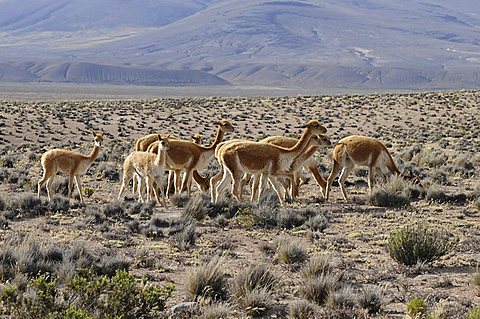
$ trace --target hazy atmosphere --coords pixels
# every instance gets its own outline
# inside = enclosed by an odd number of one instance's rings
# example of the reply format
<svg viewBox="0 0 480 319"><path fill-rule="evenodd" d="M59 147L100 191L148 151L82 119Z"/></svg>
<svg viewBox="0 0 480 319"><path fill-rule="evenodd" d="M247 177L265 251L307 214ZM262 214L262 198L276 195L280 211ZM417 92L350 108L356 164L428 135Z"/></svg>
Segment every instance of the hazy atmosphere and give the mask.
<svg viewBox="0 0 480 319"><path fill-rule="evenodd" d="M132 1L107 0L85 1L61 0L1 0L0 5L0 82L39 81L152 85L216 85L289 87L301 88L416 89L446 89L475 88L480 86L480 7L476 1L430 1L341 0L329 1L189 0L161 1L144 0Z"/></svg>

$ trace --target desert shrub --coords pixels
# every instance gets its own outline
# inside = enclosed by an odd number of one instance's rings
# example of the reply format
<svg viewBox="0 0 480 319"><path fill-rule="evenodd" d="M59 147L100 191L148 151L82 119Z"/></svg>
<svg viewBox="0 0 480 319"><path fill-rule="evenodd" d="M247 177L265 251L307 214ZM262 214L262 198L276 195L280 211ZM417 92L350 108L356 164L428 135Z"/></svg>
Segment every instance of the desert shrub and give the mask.
<svg viewBox="0 0 480 319"><path fill-rule="evenodd" d="M203 220L206 216L208 211L208 206L210 201L208 197L201 194L197 194L190 198L185 207L185 209L182 214L182 218L191 218L199 221Z"/></svg>
<svg viewBox="0 0 480 319"><path fill-rule="evenodd" d="M253 218L254 225L265 228L273 228L277 226L277 218L279 210L279 207L275 205L271 205L271 203L267 201L264 201L251 209L251 213Z"/></svg>
<svg viewBox="0 0 480 319"><path fill-rule="evenodd" d="M327 298L327 306L334 309L353 309L355 306L357 297L353 290L352 286L346 286L330 293Z"/></svg>
<svg viewBox="0 0 480 319"><path fill-rule="evenodd" d="M447 233L440 231L431 229L425 226L419 225L421 226L407 226L393 232L389 235L387 246L388 251L391 257L398 262L408 266L414 265L418 263L431 262L452 251L458 242L458 238L452 240Z"/></svg>
<svg viewBox="0 0 480 319"><path fill-rule="evenodd" d="M378 184L373 187L372 192L370 196L370 201L372 205L383 207L402 207L406 206L410 204L410 200L408 192L408 184L401 176L392 175L386 183L382 185Z"/></svg>
<svg viewBox="0 0 480 319"><path fill-rule="evenodd" d="M6 206L4 199L1 197L0 198L0 211L1 211L5 210Z"/></svg>
<svg viewBox="0 0 480 319"><path fill-rule="evenodd" d="M1 157L0 158L0 164L2 167L9 168L13 168L15 163L16 162L18 158L13 154L7 154Z"/></svg>
<svg viewBox="0 0 480 319"><path fill-rule="evenodd" d="M356 308L350 309L352 308L339 308L341 309L335 308L336 309L328 308L324 308L319 311L319 315L318 316L319 318L338 319L344 319L361 318L365 318L365 315L362 310Z"/></svg>
<svg viewBox="0 0 480 319"><path fill-rule="evenodd" d="M24 274L29 278L48 273L52 277L64 280L74 275L76 270L82 268L89 268L94 266L94 258L86 249L84 243L78 242L74 242L70 245L60 245L56 242L52 241L43 241L33 237L23 237L25 238L11 240L7 241L0 250L0 277L4 280L10 280L19 274Z"/></svg>
<svg viewBox="0 0 480 319"><path fill-rule="evenodd" d="M444 153L439 150L433 149L421 149L419 152L412 156L411 161L419 166L440 167L447 163L448 157Z"/></svg>
<svg viewBox="0 0 480 319"><path fill-rule="evenodd" d="M371 285L363 286L358 296L358 303L362 308L367 310L369 314L375 314L379 312L384 302L383 291L378 287Z"/></svg>
<svg viewBox="0 0 480 319"><path fill-rule="evenodd" d="M230 318L232 315L232 311L231 307L226 304L222 303L214 303L205 307L205 308L201 317L199 318L204 319L213 319Z"/></svg>
<svg viewBox="0 0 480 319"><path fill-rule="evenodd" d="M266 292L270 292L276 287L277 281L275 277L265 264L254 264L245 269L237 274L232 280L232 292L236 299L240 299L245 298L248 292L250 292L256 289L265 290Z"/></svg>
<svg viewBox="0 0 480 319"><path fill-rule="evenodd" d="M480 319L480 306L478 306L472 309L468 312L467 317L466 319Z"/></svg>
<svg viewBox="0 0 480 319"><path fill-rule="evenodd" d="M213 218L217 216L221 215L225 216L225 218L229 219L234 217L240 210L242 210L247 207L250 207L250 205L239 203L232 201L231 201L222 200L217 203L216 204L212 203L209 204L207 214L209 217Z"/></svg>
<svg viewBox="0 0 480 319"><path fill-rule="evenodd" d="M302 276L306 278L310 278L323 276L331 273L333 269L333 265L330 260L331 257L327 255L321 255L313 257L309 260L303 268L302 272Z"/></svg>
<svg viewBox="0 0 480 319"><path fill-rule="evenodd" d="M266 289L254 289L254 290L247 292L245 296L241 299L237 301L239 304L247 314L254 317L263 315L265 313L270 310L273 305L272 296L270 292Z"/></svg>
<svg viewBox="0 0 480 319"><path fill-rule="evenodd" d="M473 202L473 207L476 208L477 211L480 211L480 197L476 198Z"/></svg>
<svg viewBox="0 0 480 319"><path fill-rule="evenodd" d="M44 215L47 210L47 205L40 199L36 197L38 196L31 194L20 197L16 203L17 206L20 211L20 213L29 217L36 217Z"/></svg>
<svg viewBox="0 0 480 319"><path fill-rule="evenodd" d="M406 303L407 313L411 318L417 318L420 316L426 316L429 309L428 305L427 305L426 301L419 297L415 297Z"/></svg>
<svg viewBox="0 0 480 319"><path fill-rule="evenodd" d="M190 199L186 194L175 194L170 197L170 203L176 207L181 208L181 207L185 207Z"/></svg>
<svg viewBox="0 0 480 319"><path fill-rule="evenodd" d="M323 305L326 301L328 297L331 293L337 289L339 284L338 277L331 275L323 275L325 276L316 277L307 279L304 283L300 288L299 292L301 296L307 300L314 302L319 305Z"/></svg>
<svg viewBox="0 0 480 319"><path fill-rule="evenodd" d="M459 155L453 159L453 165L447 167L449 172L456 175L459 175L465 178L470 177L475 175L475 165L473 161L472 160L472 155L464 154L460 154L462 155Z"/></svg>
<svg viewBox="0 0 480 319"><path fill-rule="evenodd" d="M307 301L303 300L299 300L292 302L289 306L288 310L289 318L292 319L308 319L315 318L316 314L316 312L315 305Z"/></svg>
<svg viewBox="0 0 480 319"><path fill-rule="evenodd" d="M444 203L449 201L449 198L446 193L444 188L436 184L430 184L426 191L426 200L432 202Z"/></svg>
<svg viewBox="0 0 480 319"><path fill-rule="evenodd" d="M308 259L308 254L306 250L298 243L293 241L294 242L286 242L278 247L276 251L278 261L285 264L300 264Z"/></svg>
<svg viewBox="0 0 480 319"><path fill-rule="evenodd" d="M134 223L132 226L137 229L133 229L134 233L138 231L147 237L152 238L160 238L164 237L164 234L163 229L168 227L170 226L170 222L164 219L160 216L152 216L148 223L137 224L139 223L135 221L133 221L137 223L136 228Z"/></svg>
<svg viewBox="0 0 480 319"><path fill-rule="evenodd" d="M106 162L100 162L97 167L96 172L97 176L98 176L103 179L105 179L112 182L116 182L120 180L120 175L118 169L113 165Z"/></svg>
<svg viewBox="0 0 480 319"><path fill-rule="evenodd" d="M477 269L477 270L474 276L473 282L475 286L478 290L480 293L480 269Z"/></svg>
<svg viewBox="0 0 480 319"><path fill-rule="evenodd" d="M172 244L176 247L181 250L186 250L193 246L198 235L197 236L196 228L197 224L195 220L189 219L183 219L169 229L169 235L172 236Z"/></svg>
<svg viewBox="0 0 480 319"><path fill-rule="evenodd" d="M445 185L449 185L450 183L448 179L448 175L446 174L444 170L442 170L436 169L432 171L431 176L432 181L436 184Z"/></svg>
<svg viewBox="0 0 480 319"><path fill-rule="evenodd" d="M305 224L308 228L307 233L308 238L312 241L313 241L320 238L322 233L327 227L329 222L327 217L323 214L318 214L316 215L311 217L307 220Z"/></svg>
<svg viewBox="0 0 480 319"><path fill-rule="evenodd" d="M224 227L228 225L229 223L229 222L228 218L224 215L223 214L215 217L215 223L220 227Z"/></svg>
<svg viewBox="0 0 480 319"><path fill-rule="evenodd" d="M15 267L17 260L17 259L14 248L12 246L8 245L3 245L0 249L0 280L5 281L14 277L15 273Z"/></svg>
<svg viewBox="0 0 480 319"><path fill-rule="evenodd" d="M282 209L278 211L276 224L280 227L286 229L291 229L300 226L305 223L305 218L300 210L288 210Z"/></svg>
<svg viewBox="0 0 480 319"><path fill-rule="evenodd" d="M107 204L102 207L102 212L107 218L120 219L126 217L125 210L125 209L121 204L116 202L112 202Z"/></svg>
<svg viewBox="0 0 480 319"><path fill-rule="evenodd" d="M130 259L122 255L118 255L112 256L103 255L98 264L94 266L95 272L99 275L105 275L111 277L115 275L119 271L128 271L131 263Z"/></svg>
<svg viewBox="0 0 480 319"><path fill-rule="evenodd" d="M52 200L47 203L47 207L48 211L56 213L61 212L68 212L70 206L68 198L62 196L58 196L56 195L52 197Z"/></svg>
<svg viewBox="0 0 480 319"><path fill-rule="evenodd" d="M227 279L224 270L224 260L218 257L214 257L209 262L189 271L187 275L186 286L187 295L190 300L196 300L200 297L205 298L210 298L214 300L224 300L227 296Z"/></svg>
<svg viewBox="0 0 480 319"><path fill-rule="evenodd" d="M260 206L268 206L273 208L281 206L278 197L276 193L273 189L269 189L268 191L263 192L261 196L260 197L258 202Z"/></svg>
<svg viewBox="0 0 480 319"><path fill-rule="evenodd" d="M8 181L10 175L10 171L12 170L5 168L0 168L0 182Z"/></svg>

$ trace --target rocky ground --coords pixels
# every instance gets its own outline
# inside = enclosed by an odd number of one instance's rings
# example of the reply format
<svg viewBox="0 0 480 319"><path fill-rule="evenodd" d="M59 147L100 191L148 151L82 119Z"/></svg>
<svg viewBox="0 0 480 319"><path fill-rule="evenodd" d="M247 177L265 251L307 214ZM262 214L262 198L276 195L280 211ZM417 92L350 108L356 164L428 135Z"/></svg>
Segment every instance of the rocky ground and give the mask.
<svg viewBox="0 0 480 319"><path fill-rule="evenodd" d="M5 245L20 235L48 245L85 242L97 258L106 257L126 261L130 271L138 277L147 276L155 285L174 283L175 291L167 303L169 307L190 299L188 289L192 271L221 254L221 267L231 283L249 265L262 263L273 273L278 283L269 294L269 307L258 316L268 318L286 318L295 303L307 299L303 290L308 280L302 275L308 260L286 261L268 248L283 239L298 246L311 261L317 256L326 256L342 286L351 288L350 294L360 296L363 287L373 285L382 297L380 313L363 315L369 318L404 318L407 311L406 303L416 296L424 299L435 318L465 318L470 309L480 304L479 286L475 283L480 260L480 120L480 90L432 93L278 97L270 98L198 98L131 100L33 101L0 101L0 198L3 202L0 241ZM313 179L302 188L299 200L280 209L268 199L264 205L241 205L235 215L219 217L206 209L208 198L202 198L197 189L189 205L197 220L193 226L180 222L188 214L183 206L189 199L182 196L171 199L168 207L135 206L130 192L125 202L116 201L119 189L122 163L137 138L152 132L167 133L188 139L193 133L200 132L206 145L212 141L215 133L214 120L228 119L235 125L235 131L224 139L242 138L256 140L273 135L298 136L302 131L296 127L313 118L318 119L327 127L332 143L353 133L378 138L388 147L401 169L408 167L422 179L423 195L400 208L373 206L368 196L365 169L358 168L349 178L350 203L344 202L338 187L333 187L331 199L326 203ZM41 175L39 159L44 150L60 147L87 153L92 148L91 131L104 131L105 141L101 154L83 179L84 190L88 195L83 206L73 199L66 210L45 209L41 214L28 212L19 203L36 192L36 184ZM391 258L386 247L390 234L407 225L421 225L450 234L459 241L452 251L433 262L407 267ZM231 318L247 318L249 312L229 288L229 296L221 304L229 307ZM337 318L344 311L333 305L320 303L314 306L318 318ZM316 154L325 178L331 167L331 148ZM310 218L317 215L325 217L324 229L313 232ZM194 240L185 244L178 234L189 227ZM211 166L203 173L212 176L218 169L213 160ZM64 190L65 177L57 177L59 192ZM302 220L294 225L284 221L289 218Z"/></svg>

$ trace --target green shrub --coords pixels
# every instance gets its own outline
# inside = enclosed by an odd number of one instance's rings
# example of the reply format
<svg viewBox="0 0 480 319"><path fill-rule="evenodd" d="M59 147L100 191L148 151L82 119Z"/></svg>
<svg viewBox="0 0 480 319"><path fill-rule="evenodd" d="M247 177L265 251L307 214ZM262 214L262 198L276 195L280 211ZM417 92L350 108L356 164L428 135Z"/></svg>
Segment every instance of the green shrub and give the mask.
<svg viewBox="0 0 480 319"><path fill-rule="evenodd" d="M91 197L94 193L94 189L90 187L83 187L83 192L84 196L88 198L89 197Z"/></svg>
<svg viewBox="0 0 480 319"><path fill-rule="evenodd" d="M466 319L480 319L480 306L478 306L472 309L468 312L467 317Z"/></svg>
<svg viewBox="0 0 480 319"><path fill-rule="evenodd" d="M161 315L165 307L165 303L173 291L173 287L159 288L147 285L145 278L139 284L133 276L123 271L118 271L113 277L109 278L105 276L96 277L92 272L88 272L84 275L76 275L63 287L59 286L56 280L52 280L48 276L44 275L31 280L29 285L34 293L9 292L2 295L2 302L7 305L8 313L20 318L80 318L84 319L97 317L102 318L156 318Z"/></svg>
<svg viewBox="0 0 480 319"><path fill-rule="evenodd" d="M407 266L411 266L420 263L431 262L452 251L458 242L458 238L452 240L447 233L440 231L431 229L425 226L407 226L391 233L389 237L387 246L389 254L394 260Z"/></svg>
<svg viewBox="0 0 480 319"><path fill-rule="evenodd" d="M227 294L227 279L224 271L223 260L218 257L214 257L209 262L190 271L187 276L186 285L187 295L190 300L195 300L201 297L210 298L214 300L222 300L226 298Z"/></svg>
<svg viewBox="0 0 480 319"><path fill-rule="evenodd" d="M418 316L426 316L429 310L427 303L421 298L419 297L415 297L406 303L407 313L411 318L418 318Z"/></svg>

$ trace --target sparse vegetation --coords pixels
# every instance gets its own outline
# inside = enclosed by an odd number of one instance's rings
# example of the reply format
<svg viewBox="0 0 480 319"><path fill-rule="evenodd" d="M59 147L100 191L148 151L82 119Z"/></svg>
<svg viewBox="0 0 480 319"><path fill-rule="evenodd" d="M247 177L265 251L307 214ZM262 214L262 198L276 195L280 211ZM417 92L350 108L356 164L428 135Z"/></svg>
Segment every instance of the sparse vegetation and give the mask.
<svg viewBox="0 0 480 319"><path fill-rule="evenodd" d="M480 129L476 116L480 99L479 91L260 98L155 98L142 100L48 101L3 101L0 114L0 295L6 294L0 305L0 316L19 318L20 299L38 305L34 281L43 275L42 291L55 291L55 301L42 301L51 307L34 318L47 318L46 311L58 311L50 318L100 318L101 302L109 298L110 292L106 289L93 304L98 309L95 313L83 304L89 301L88 296L65 300L66 293L74 293L68 286L76 275L90 282L82 288L95 290L89 285L111 282L116 273L130 271L138 288L163 287L170 281L187 285L175 292L174 298L164 298L164 310L156 312L156 318L169 317L172 307L186 300L196 300L179 318L244 318L248 317L335 318L382 318L405 310L405 304L415 295L422 296L429 307L425 317L429 319L474 318L480 289L476 255L480 246L479 232L480 188L478 181L480 162L480 144L476 143ZM138 203L136 194L126 196L122 202L115 201L120 185L118 178L124 158L132 150L135 139L145 134L161 132L189 140L192 131L199 131L204 137L204 145L211 143L214 133L211 123L214 118L228 118L235 126L235 138L252 139L256 136L285 135L296 137L302 132L296 127L309 118L316 118L326 125L333 144L350 134L362 134L384 141L402 172L418 176L423 187L393 179L384 185L379 175L376 184L384 192L375 197L377 202L368 201L367 169L357 169L346 181L350 202L344 202L335 181L329 201L324 201L320 188L310 174L297 199L280 207L276 193L267 190L258 204L249 202L250 189L245 187L242 202L235 202L228 193L224 200L213 205L206 194L195 188L192 195L172 195L166 209L154 201ZM66 148L86 154L91 150L91 130L104 130L105 141L101 154L83 178L85 205L66 198L68 177L59 174L53 183L55 197L48 203L43 188L40 202L36 198L37 182L41 175L40 155L51 148ZM205 284L195 293L187 293L188 277L194 270L203 268L220 252L223 256L217 267L221 285ZM235 282L255 266L262 266L278 283L273 290L258 286L258 276L252 270L242 300L236 297ZM315 155L320 172L325 179L332 167L331 146L325 155ZM409 268L389 255L393 242L402 259L412 263ZM210 177L219 172L218 164L214 160L202 175ZM6 301L9 297L16 310L7 314ZM350 294L341 289L353 286L354 308ZM409 234L398 235L406 225L412 225ZM430 263L431 252L445 250L447 255L436 254ZM126 298L122 292L111 298ZM223 286L216 294L211 287ZM458 239L441 229L451 231ZM378 287L367 283L382 283Z"/></svg>

